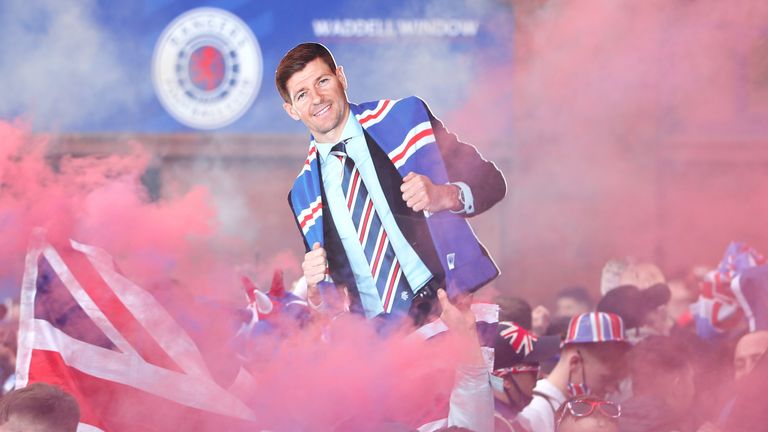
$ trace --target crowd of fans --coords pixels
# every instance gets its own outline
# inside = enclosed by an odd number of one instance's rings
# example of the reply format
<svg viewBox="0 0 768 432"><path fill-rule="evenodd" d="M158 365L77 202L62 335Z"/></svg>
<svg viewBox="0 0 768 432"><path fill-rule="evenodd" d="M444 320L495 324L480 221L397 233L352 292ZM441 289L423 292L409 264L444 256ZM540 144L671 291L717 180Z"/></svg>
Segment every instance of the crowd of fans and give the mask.
<svg viewBox="0 0 768 432"><path fill-rule="evenodd" d="M496 431L557 431L698 432L763 430L768 419L760 406L768 364L763 358L768 346L768 331L748 325L745 314L761 314L762 304L743 304L725 315L720 313L737 303L730 285L738 281L739 272L748 267L761 268L764 259L751 250L749 266L734 265L740 258L729 254L717 269L707 273L699 270L683 280L667 281L656 265L629 260L610 260L604 268L600 299L594 303L586 288L566 287L556 296L554 314L542 305L532 309L520 298L501 298L502 319L517 319L539 337L532 352L539 351L541 342L554 335L561 341L559 354L543 361L533 361L528 356L520 363L533 366L538 378L535 384L521 372L494 371L493 375L502 376L520 396L514 399L496 392L497 416ZM505 317L504 306L525 316ZM713 291L725 296L718 301ZM519 385L521 378L526 384L525 388Z"/></svg>
<svg viewBox="0 0 768 432"><path fill-rule="evenodd" d="M449 331L469 341L465 361L459 366L446 418L428 424L403 426L402 430L436 431L445 430L563 432L599 431L610 432L730 432L762 430L768 415L762 408L763 388L768 382L768 362L763 358L768 346L768 331L749 324L760 311L735 308L729 317L717 314L729 304L720 304L706 327L702 325L700 302L708 296L713 273L698 272L683 280L666 280L656 265L628 260L612 260L605 266L601 283L601 297L595 301L587 288L575 286L562 289L553 300L553 312L543 306L532 307L525 299L504 294L493 299L499 306L498 324L494 327L493 362L491 366L484 356L469 301L451 303L443 291L439 291L440 318ZM5 395L0 403L0 431L75 431L79 414L77 401L65 392L40 382L12 391L15 359L15 306L7 304L0 332L0 365ZM259 313L275 313L274 306L305 321L329 312L307 304L301 284L292 290L279 289L283 302L270 305L269 297L248 284L250 307L243 317L241 332L252 332ZM334 316L344 312L343 292L333 310ZM717 276L714 281L727 285L732 281Z"/></svg>

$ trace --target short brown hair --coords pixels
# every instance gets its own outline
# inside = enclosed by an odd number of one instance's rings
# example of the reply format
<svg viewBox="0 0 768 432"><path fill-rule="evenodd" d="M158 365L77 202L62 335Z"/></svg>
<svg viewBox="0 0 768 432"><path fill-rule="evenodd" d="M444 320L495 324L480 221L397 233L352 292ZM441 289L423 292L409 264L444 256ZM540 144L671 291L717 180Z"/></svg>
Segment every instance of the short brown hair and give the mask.
<svg viewBox="0 0 768 432"><path fill-rule="evenodd" d="M58 388L48 384L39 382L12 391L0 399L0 424L5 424L13 417L16 421L20 421L26 424L33 424L40 429L50 431L61 431L72 432L76 431L80 418L80 412L78 404L74 397Z"/></svg>
<svg viewBox="0 0 768 432"><path fill-rule="evenodd" d="M287 89L287 81L296 73L304 69L307 64L318 58L322 59L329 67L332 71L336 71L336 64L330 51L324 45L317 43L302 43L287 52L278 65L275 75L275 84L279 93L285 102L290 103L290 95Z"/></svg>

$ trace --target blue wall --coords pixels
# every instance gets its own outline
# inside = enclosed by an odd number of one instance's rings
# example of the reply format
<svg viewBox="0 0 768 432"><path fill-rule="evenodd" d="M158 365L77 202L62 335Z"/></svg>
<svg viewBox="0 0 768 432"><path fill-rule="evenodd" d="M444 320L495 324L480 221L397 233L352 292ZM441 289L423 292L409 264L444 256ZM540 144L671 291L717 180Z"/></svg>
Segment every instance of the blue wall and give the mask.
<svg viewBox="0 0 768 432"><path fill-rule="evenodd" d="M311 1L243 0L199 1L153 0L123 2L59 0L35 1L9 0L0 3L0 85L3 95L0 101L0 117L6 119L21 117L28 120L35 130L61 132L173 132L194 130L173 118L159 102L152 83L152 56L159 36L174 18L195 7L209 6L231 11L248 25L257 39L263 58L262 81L256 98L246 113L236 121L215 131L254 133L298 133L305 129L285 115L273 83L274 70L283 53L298 43L313 40L324 43L333 51L338 63L344 66L350 85L350 100L359 101L417 94L427 99L438 114L449 112L463 104L471 81L482 79L484 69L497 63L510 61L512 25L509 3L498 0L465 1L451 0L416 1L396 0L370 2L356 1L320 2ZM434 19L457 20L450 34L404 34L415 25Z"/></svg>

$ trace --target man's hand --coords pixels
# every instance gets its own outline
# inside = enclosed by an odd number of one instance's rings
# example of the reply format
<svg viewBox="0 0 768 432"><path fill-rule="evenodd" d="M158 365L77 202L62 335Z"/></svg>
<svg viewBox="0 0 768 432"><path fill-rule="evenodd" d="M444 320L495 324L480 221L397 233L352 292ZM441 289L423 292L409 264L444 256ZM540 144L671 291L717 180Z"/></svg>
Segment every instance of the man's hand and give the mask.
<svg viewBox="0 0 768 432"><path fill-rule="evenodd" d="M474 314L471 310L471 306L472 296L470 295L457 299L456 304L451 302L445 290L441 289L436 293L442 310L440 318L449 330L448 331L458 339L463 345L462 355L466 364L471 365L483 365L484 361L477 333L476 323Z"/></svg>
<svg viewBox="0 0 768 432"><path fill-rule="evenodd" d="M445 210L452 210L457 211L463 208L461 203L458 198L459 192L458 187L453 185L436 185L426 176L409 172L403 179L403 183L401 186L402 196L408 207L417 212L425 210L434 213Z"/></svg>
<svg viewBox="0 0 768 432"><path fill-rule="evenodd" d="M310 252L306 253L302 266L303 274L306 280L308 287L314 287L325 278L327 266L327 259L325 249L321 247L320 242L313 243L313 248Z"/></svg>
<svg viewBox="0 0 768 432"><path fill-rule="evenodd" d="M471 297L467 300L462 301L457 305L453 304L449 299L445 290L441 289L437 291L437 295L442 311L440 318L451 331L473 334L476 332L475 317L470 308L471 304Z"/></svg>
<svg viewBox="0 0 768 432"><path fill-rule="evenodd" d="M327 261L325 249L321 247L320 242L315 242L311 251L306 253L302 266L303 274L306 280L307 286L307 297L310 303L314 305L319 305L322 301L320 293L316 285L324 279L327 269Z"/></svg>

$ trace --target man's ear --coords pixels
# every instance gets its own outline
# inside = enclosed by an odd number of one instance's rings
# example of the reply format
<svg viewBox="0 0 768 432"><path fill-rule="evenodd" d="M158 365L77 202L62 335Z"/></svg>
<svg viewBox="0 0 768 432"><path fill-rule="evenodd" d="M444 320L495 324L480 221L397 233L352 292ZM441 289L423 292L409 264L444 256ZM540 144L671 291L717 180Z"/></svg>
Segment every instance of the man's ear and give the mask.
<svg viewBox="0 0 768 432"><path fill-rule="evenodd" d="M348 86L348 84L345 75L343 71L343 67L341 66L337 66L336 71L336 75L339 80L342 84L345 91L347 90Z"/></svg>
<svg viewBox="0 0 768 432"><path fill-rule="evenodd" d="M300 117L298 113L295 109L292 104L285 102L283 105L283 107L286 112L289 116L295 120L300 120Z"/></svg>
<svg viewBox="0 0 768 432"><path fill-rule="evenodd" d="M568 365L570 370L572 371L576 371L580 369L583 365L583 358L580 353L576 352L573 352L568 359Z"/></svg>

